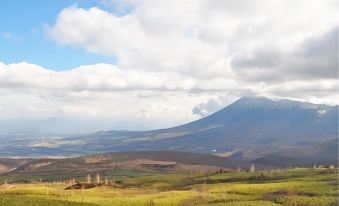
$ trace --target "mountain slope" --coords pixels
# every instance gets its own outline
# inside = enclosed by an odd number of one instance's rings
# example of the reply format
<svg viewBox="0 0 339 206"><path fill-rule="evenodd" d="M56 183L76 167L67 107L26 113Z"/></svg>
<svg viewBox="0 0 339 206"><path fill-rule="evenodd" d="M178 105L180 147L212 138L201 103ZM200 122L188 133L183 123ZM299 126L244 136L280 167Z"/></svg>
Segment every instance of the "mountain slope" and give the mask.
<svg viewBox="0 0 339 206"><path fill-rule="evenodd" d="M338 139L334 139L332 140L326 141L320 144L316 145L305 146L303 147L290 148L280 152L279 151L279 155L289 156L296 157L311 157L320 159L324 159L333 158L338 156Z"/></svg>
<svg viewBox="0 0 339 206"><path fill-rule="evenodd" d="M321 143L338 137L338 106L321 105L287 100L274 100L263 97L243 97L230 105L204 118L177 127L148 131L101 131L94 134L87 135L71 136L64 139L39 140L36 144L22 142L8 151L15 151L16 156L65 155L78 155L110 152L133 151L159 151L163 150L208 153L227 153L235 157L252 159L296 147L317 145ZM0 155L5 155L0 151Z"/></svg>
<svg viewBox="0 0 339 206"><path fill-rule="evenodd" d="M135 132L131 133L125 131L118 134L116 131L99 133L94 136L104 139L110 139L121 138L120 145L120 149L147 150L159 150L163 149L208 152L215 150L222 152L243 149L254 148L263 149L264 146L267 151L294 146L311 145L317 144L324 141L336 138L338 134L338 106L334 107L286 100L273 100L262 97L246 97L240 99L227 107L211 115L204 118L187 124L172 128L145 132Z"/></svg>
<svg viewBox="0 0 339 206"><path fill-rule="evenodd" d="M338 166L338 138L330 140L317 145L313 145L289 148L282 151L273 153L254 159L253 162L259 164L274 166L280 167L293 166L311 166L315 164L328 165L326 166L333 165Z"/></svg>

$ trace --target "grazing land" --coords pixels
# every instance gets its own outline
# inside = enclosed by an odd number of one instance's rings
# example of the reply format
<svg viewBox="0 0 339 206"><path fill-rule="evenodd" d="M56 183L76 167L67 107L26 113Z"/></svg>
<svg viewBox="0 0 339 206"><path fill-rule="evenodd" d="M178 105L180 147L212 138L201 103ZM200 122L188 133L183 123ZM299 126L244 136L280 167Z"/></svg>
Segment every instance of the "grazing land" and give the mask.
<svg viewBox="0 0 339 206"><path fill-rule="evenodd" d="M288 170L271 170L252 172L240 172L190 173L163 174L132 172L134 171L113 171L99 176L95 174L89 174L90 178L85 173L82 177L65 181L51 178L47 180L27 176L27 181L30 177L31 181L27 183L11 181L8 176L2 176L0 188L0 206L9 206L46 205L50 206L65 205L93 206L100 205L133 205L148 206L159 205L163 206L216 205L263 206L275 205L308 206L333 206L338 205L338 169L290 169Z"/></svg>

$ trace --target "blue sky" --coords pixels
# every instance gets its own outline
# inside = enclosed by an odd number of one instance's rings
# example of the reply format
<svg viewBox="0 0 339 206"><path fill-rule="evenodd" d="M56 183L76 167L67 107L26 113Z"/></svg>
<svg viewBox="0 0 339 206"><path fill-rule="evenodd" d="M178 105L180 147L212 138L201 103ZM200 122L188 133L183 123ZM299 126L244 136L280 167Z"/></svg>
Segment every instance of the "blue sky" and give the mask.
<svg viewBox="0 0 339 206"><path fill-rule="evenodd" d="M80 0L76 1L66 0L56 0L52 1L40 0L31 0L29 1L15 0L3 1L0 10L0 61L6 64L22 62L24 61L35 64L58 71L71 69L82 65L100 63L115 63L115 59L107 56L89 53L80 48L58 45L46 36L43 31L44 26L54 24L57 17L61 10L70 6L75 6L83 8L89 8L95 6L104 9L114 10L114 8L108 8L103 4L96 0Z"/></svg>

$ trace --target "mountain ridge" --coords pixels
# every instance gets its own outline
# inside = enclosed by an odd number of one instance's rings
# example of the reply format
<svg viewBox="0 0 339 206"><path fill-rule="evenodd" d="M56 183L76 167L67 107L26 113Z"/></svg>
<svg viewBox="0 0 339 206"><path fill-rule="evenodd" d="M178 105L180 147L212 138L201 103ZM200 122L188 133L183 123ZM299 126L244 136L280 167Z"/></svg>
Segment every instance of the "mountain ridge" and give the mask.
<svg viewBox="0 0 339 206"><path fill-rule="evenodd" d="M264 97L243 97L224 108L204 118L188 123L170 128L147 131L105 131L97 136L112 138L120 136L126 144L121 144L120 150L172 150L210 153L217 152L244 151L248 152L249 150L266 148L267 152L278 150L284 150L289 147L315 145L334 138L338 136L338 106L333 106L288 100L284 99L271 99Z"/></svg>
<svg viewBox="0 0 339 206"><path fill-rule="evenodd" d="M139 151L182 151L215 154L220 153L230 153L239 158L252 159L275 152L285 151L289 148L317 145L338 137L338 106L332 106L287 100L271 99L264 97L243 97L224 108L208 116L192 122L170 128L146 131L135 131L119 130L101 131L90 134L71 136L60 140L50 139L52 140L41 139L34 144L27 142L22 142L12 150L0 151L0 156L20 155L24 156L41 155L67 155L71 156L110 152ZM13 150L13 154L8 153Z"/></svg>

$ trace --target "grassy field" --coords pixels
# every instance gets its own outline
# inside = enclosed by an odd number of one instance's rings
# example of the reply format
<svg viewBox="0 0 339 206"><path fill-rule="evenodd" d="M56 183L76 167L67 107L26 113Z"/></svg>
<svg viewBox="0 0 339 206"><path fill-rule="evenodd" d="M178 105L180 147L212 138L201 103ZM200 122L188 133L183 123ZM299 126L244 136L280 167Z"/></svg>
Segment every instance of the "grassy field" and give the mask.
<svg viewBox="0 0 339 206"><path fill-rule="evenodd" d="M73 206L108 205L153 206L157 205L164 206L172 206L179 205L183 206L196 205L226 205L249 206L269 206L274 205L309 206L333 206L338 205L338 171L326 169L290 169L292 170L271 171L248 173L241 173L191 174L152 174L120 176L115 181L114 186L101 186L89 189L65 190L66 186L45 182L30 184L26 184L14 183L0 186L0 206L28 206L32 205L61 206L66 205ZM109 175L109 180L113 179L115 175Z"/></svg>

